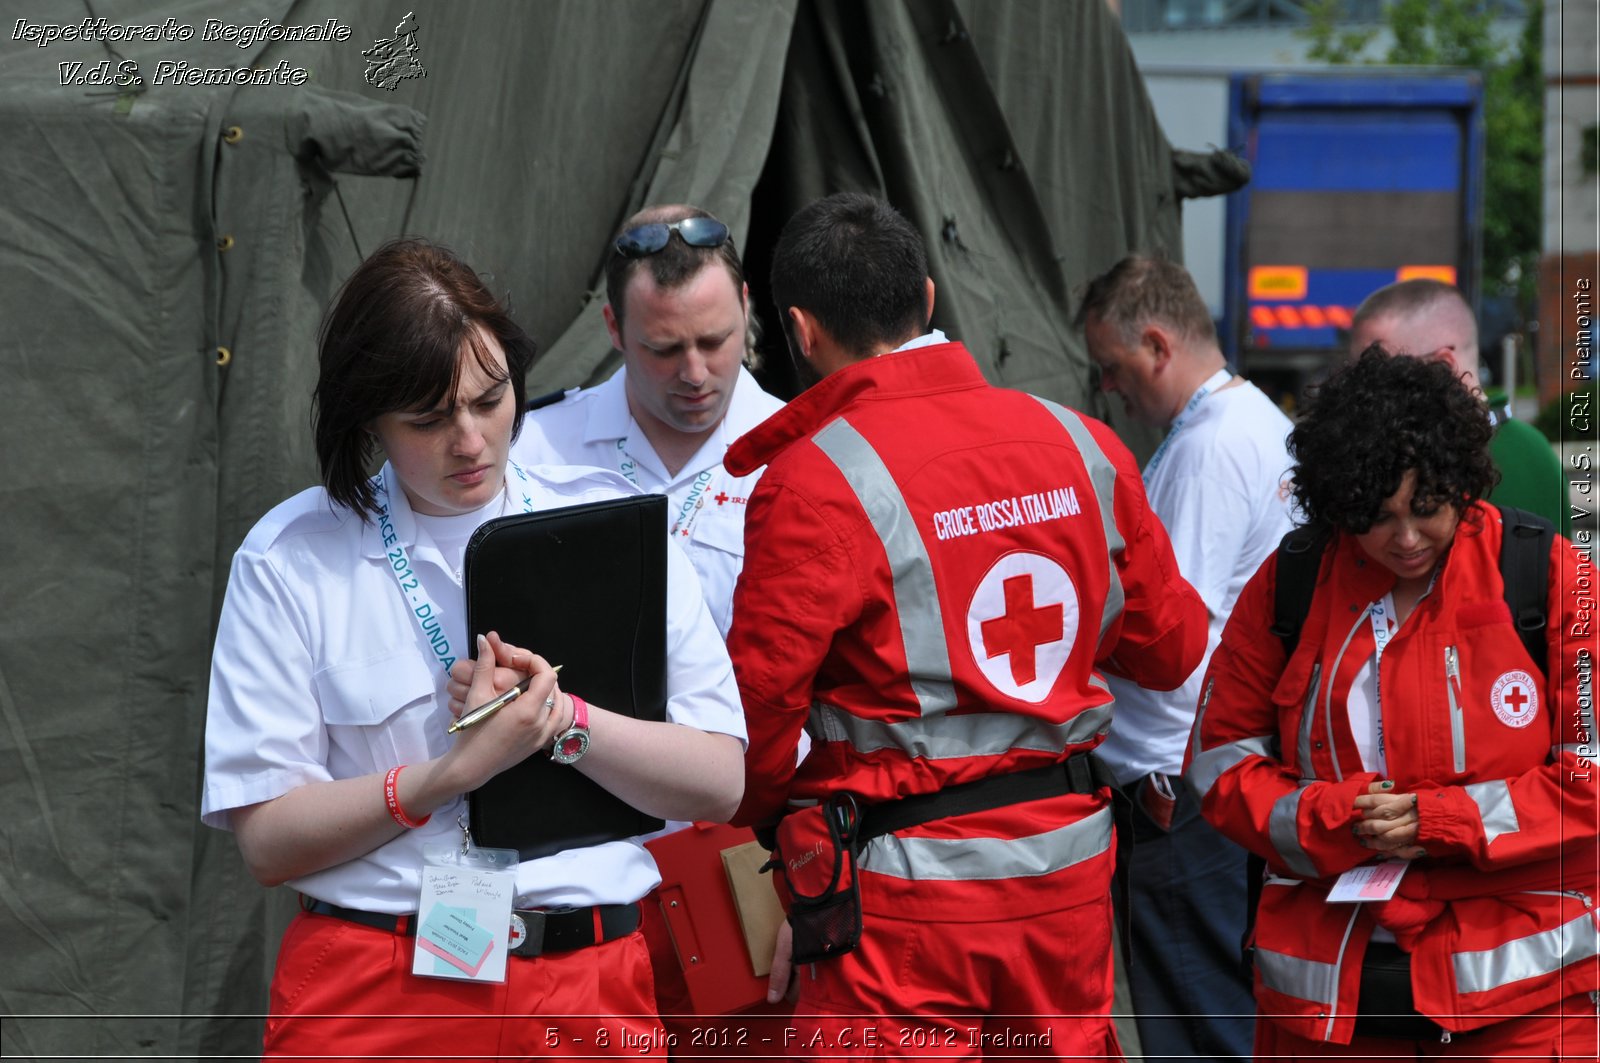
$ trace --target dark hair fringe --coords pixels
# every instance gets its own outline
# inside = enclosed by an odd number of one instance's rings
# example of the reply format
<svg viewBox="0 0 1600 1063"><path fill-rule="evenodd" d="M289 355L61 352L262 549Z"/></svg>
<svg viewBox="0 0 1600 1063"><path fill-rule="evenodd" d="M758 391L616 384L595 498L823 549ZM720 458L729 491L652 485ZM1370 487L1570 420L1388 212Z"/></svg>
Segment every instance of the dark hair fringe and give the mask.
<svg viewBox="0 0 1600 1063"><path fill-rule="evenodd" d="M518 415L513 425L513 439L520 427L528 374L537 347L467 264L448 249L424 240L404 239L387 242L364 261L343 284L322 324L319 340L319 376L313 397L312 430L324 486L333 501L369 521L376 508L376 494L369 472L378 448L369 428L376 417L393 411L431 408L456 391L464 345L472 351L480 367L494 379L510 379ZM482 338L483 332L494 338L504 353L507 367L502 372Z"/></svg>

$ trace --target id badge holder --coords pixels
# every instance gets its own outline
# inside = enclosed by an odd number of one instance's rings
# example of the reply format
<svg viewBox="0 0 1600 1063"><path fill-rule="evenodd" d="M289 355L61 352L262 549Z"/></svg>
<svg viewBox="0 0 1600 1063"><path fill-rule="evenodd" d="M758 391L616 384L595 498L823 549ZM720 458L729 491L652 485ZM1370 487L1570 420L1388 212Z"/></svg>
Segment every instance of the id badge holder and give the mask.
<svg viewBox="0 0 1600 1063"><path fill-rule="evenodd" d="M473 847L468 836L460 845L425 844L412 971L413 975L492 983L505 982L516 871L519 860L518 850Z"/></svg>
<svg viewBox="0 0 1600 1063"><path fill-rule="evenodd" d="M1408 861L1397 859L1386 859L1373 863L1360 865L1341 874L1325 900L1330 903L1386 902L1393 897L1401 879L1410 866Z"/></svg>

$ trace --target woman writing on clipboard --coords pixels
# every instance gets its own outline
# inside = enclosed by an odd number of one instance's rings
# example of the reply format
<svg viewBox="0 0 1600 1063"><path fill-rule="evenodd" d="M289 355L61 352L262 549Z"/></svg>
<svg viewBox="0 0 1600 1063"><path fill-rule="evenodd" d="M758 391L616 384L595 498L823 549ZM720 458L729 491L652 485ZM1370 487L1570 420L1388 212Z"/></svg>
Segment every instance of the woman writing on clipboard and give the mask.
<svg viewBox="0 0 1600 1063"><path fill-rule="evenodd" d="M597 470L516 468L506 458L520 418L533 345L467 266L442 247L405 240L380 248L345 283L323 328L313 424L323 483L281 504L258 522L234 557L214 651L207 725L203 820L234 832L249 869L264 885L291 884L305 898L281 945L271 991L265 1055L521 1056L564 1052L642 1056L655 1028L648 956L638 926L637 901L658 883L656 868L638 839L621 839L513 864L504 876L518 934L455 910L453 926L417 925L428 853L465 844L466 792L562 738L561 759L648 815L724 821L741 799L744 726L729 662L686 560L668 549L668 723L616 716L561 689L549 661L491 636L466 653L463 553L470 534L489 518L633 494L625 481ZM473 956L503 948L503 981L475 980L483 971L457 956L449 977L424 977L453 946ZM451 734L452 715L490 701L521 680L527 691L478 724ZM528 609L561 610L562 602L534 600Z"/></svg>

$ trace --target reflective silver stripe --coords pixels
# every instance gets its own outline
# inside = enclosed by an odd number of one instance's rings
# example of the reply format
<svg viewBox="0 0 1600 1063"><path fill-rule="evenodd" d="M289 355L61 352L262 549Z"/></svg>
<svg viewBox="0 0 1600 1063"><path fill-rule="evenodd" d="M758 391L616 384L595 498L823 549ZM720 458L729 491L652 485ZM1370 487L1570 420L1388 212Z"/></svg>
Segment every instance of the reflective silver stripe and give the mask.
<svg viewBox="0 0 1600 1063"><path fill-rule="evenodd" d="M1285 996L1331 1006L1336 1002L1338 965L1303 959L1259 947L1255 951L1254 958L1263 986Z"/></svg>
<svg viewBox="0 0 1600 1063"><path fill-rule="evenodd" d="M1256 736L1221 745L1192 757L1190 765L1185 777L1191 789L1202 801L1220 776L1251 755L1271 758L1274 740L1273 736Z"/></svg>
<svg viewBox="0 0 1600 1063"><path fill-rule="evenodd" d="M1320 687L1321 665L1319 661L1313 667L1310 683L1310 691L1303 705L1298 744L1299 770L1302 777L1313 780L1316 776L1312 761L1311 734L1314 721L1316 697Z"/></svg>
<svg viewBox="0 0 1600 1063"><path fill-rule="evenodd" d="M1485 835L1485 844L1491 843L1500 835L1519 831L1520 827L1507 783L1503 779L1465 785L1463 788L1477 806Z"/></svg>
<svg viewBox="0 0 1600 1063"><path fill-rule="evenodd" d="M856 495L883 546L890 567L896 611L907 660L910 684L918 699L923 717L940 715L956 705L948 648L937 589L928 552L903 496L876 450L842 417L817 432L812 440L834 463Z"/></svg>
<svg viewBox="0 0 1600 1063"><path fill-rule="evenodd" d="M1299 804L1306 788L1302 786L1281 797L1274 803L1269 819L1269 839L1281 858L1289 868L1297 874L1307 878L1318 878L1317 869L1298 841L1298 830L1297 817Z"/></svg>
<svg viewBox="0 0 1600 1063"><path fill-rule="evenodd" d="M1343 961L1346 957L1350 938L1361 910L1361 904L1353 905L1339 949L1339 957L1335 972L1334 984L1337 990L1338 978L1338 967L1342 968ZM1333 1001L1334 1006L1329 1008L1327 1024L1323 1036L1324 1040L1331 1040L1338 1016L1337 1001Z"/></svg>
<svg viewBox="0 0 1600 1063"><path fill-rule="evenodd" d="M1125 603L1125 593L1121 585L1114 558L1124 550L1125 543L1116 524L1114 507L1115 497L1116 469L1077 414L1048 400L1034 396L1062 425L1077 447L1093 486L1106 541L1109 572L1108 588L1102 616L1099 639L1102 643L1107 631L1121 614Z"/></svg>
<svg viewBox="0 0 1600 1063"><path fill-rule="evenodd" d="M893 723L864 719L831 705L816 702L812 708L807 729L814 739L847 743L856 751L864 753L893 748L915 758L942 759L998 755L1014 749L1059 753L1069 746L1089 742L1109 727L1112 717L1111 703L1084 709L1063 724L1018 714L994 712L942 716L935 719L916 718Z"/></svg>
<svg viewBox="0 0 1600 1063"><path fill-rule="evenodd" d="M1077 821L1041 834L1015 839L982 838L938 839L884 835L869 842L863 852L860 865L863 870L890 877L910 880L977 881L1028 878L1051 874L1100 855L1110 850L1113 828L1112 810L1105 808Z"/></svg>
<svg viewBox="0 0 1600 1063"><path fill-rule="evenodd" d="M1333 726L1332 705L1332 695L1335 684L1332 678L1338 675L1343 656L1355 634L1371 612L1370 604L1358 617L1347 634L1328 672L1330 680L1326 687L1324 703L1326 734L1330 735L1329 750L1334 770L1334 781L1343 781L1343 776L1339 761L1337 742L1332 741L1332 736L1338 733Z"/></svg>
<svg viewBox="0 0 1600 1063"><path fill-rule="evenodd" d="M1521 980L1554 973L1566 966L1600 954L1600 935L1591 912L1585 912L1562 926L1514 940L1492 949L1452 954L1452 962L1458 993L1484 992Z"/></svg>
<svg viewBox="0 0 1600 1063"><path fill-rule="evenodd" d="M1565 744L1551 746L1551 759L1556 760L1564 753L1570 753L1580 761L1595 767L1600 767L1600 752L1594 744Z"/></svg>

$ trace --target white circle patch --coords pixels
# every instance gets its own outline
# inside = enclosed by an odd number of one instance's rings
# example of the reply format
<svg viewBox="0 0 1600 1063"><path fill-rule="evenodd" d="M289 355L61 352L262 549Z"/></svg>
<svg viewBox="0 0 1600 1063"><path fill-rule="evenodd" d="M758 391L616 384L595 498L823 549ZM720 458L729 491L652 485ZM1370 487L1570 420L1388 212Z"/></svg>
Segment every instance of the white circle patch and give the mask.
<svg viewBox="0 0 1600 1063"><path fill-rule="evenodd" d="M999 691L1025 702L1040 703L1047 698L1067 660L1078 633L1079 609L1075 586L1065 570L1053 559L1037 553L1015 552L1000 558L984 575L973 594L966 614L969 645L979 670Z"/></svg>
<svg viewBox="0 0 1600 1063"><path fill-rule="evenodd" d="M1495 681L1491 689L1490 700L1493 710L1500 721L1510 727L1521 728L1531 723L1537 714L1538 704L1538 691L1534 680L1526 671L1512 670L1504 673Z"/></svg>

